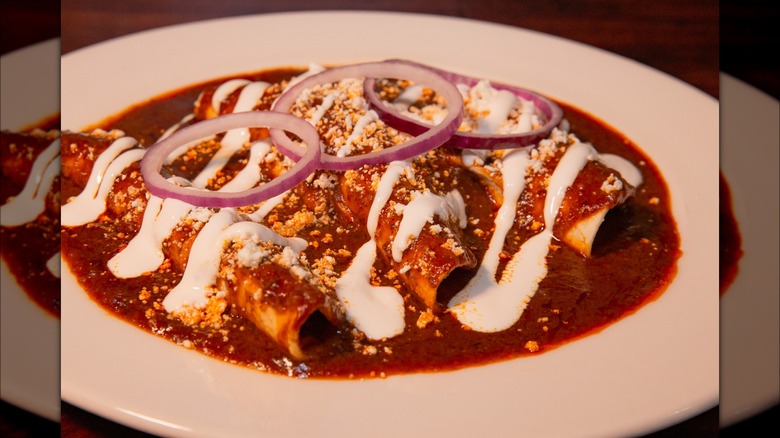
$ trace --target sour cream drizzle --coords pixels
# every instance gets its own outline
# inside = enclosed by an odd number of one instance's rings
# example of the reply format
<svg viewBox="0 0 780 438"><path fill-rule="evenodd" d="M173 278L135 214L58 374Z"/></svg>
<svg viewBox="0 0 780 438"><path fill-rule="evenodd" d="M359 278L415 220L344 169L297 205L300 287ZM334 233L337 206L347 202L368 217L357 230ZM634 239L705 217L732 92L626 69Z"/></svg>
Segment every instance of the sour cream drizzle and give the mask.
<svg viewBox="0 0 780 438"><path fill-rule="evenodd" d="M350 266L336 282L336 294L345 309L347 319L351 322L369 338L375 340L392 337L401 334L405 328L403 296L393 287L387 286L373 286L370 282L370 274L376 259L376 241L372 238L360 247L352 261Z"/></svg>
<svg viewBox="0 0 780 438"><path fill-rule="evenodd" d="M132 278L157 269L164 262L164 254L162 248L162 243L180 221L194 207L176 199L168 199L164 200L155 196L150 196L144 214L140 231L129 241L127 246L108 261L108 267L114 275L120 278Z"/></svg>
<svg viewBox="0 0 780 438"><path fill-rule="evenodd" d="M390 163L377 184L377 189L369 211L366 226L371 238L358 251L350 266L336 282L336 294L346 310L347 318L370 339L388 338L402 333L405 327L403 297L394 287L374 286L370 283L371 272L376 258L376 245L375 234L380 213L390 198L395 185L404 174L409 180L414 177L411 161L396 161ZM397 233L391 245L394 260L400 263L403 253L424 227L436 215L443 218L456 217L461 228L466 226L465 205L460 194L456 189L442 197L429 192L417 194L403 209L403 216Z"/></svg>
<svg viewBox="0 0 780 438"><path fill-rule="evenodd" d="M108 266L114 275L120 278L132 278L157 269L164 260L164 254L162 248L163 241L169 236L175 227L195 207L182 201L173 198L165 199L150 195L143 219L141 228L124 249L118 253L108 262ZM270 150L270 145L265 141L259 141L252 144L250 151L250 157L246 166L227 184L221 187L219 191L241 191L252 187L260 180L260 173L257 171L259 164Z"/></svg>
<svg viewBox="0 0 780 438"><path fill-rule="evenodd" d="M222 102L234 91L250 83L251 81L244 79L232 79L223 83L216 89L212 95L211 106L217 113L221 108Z"/></svg>
<svg viewBox="0 0 780 438"><path fill-rule="evenodd" d="M60 165L60 140L56 139L41 152L33 163L30 173L22 191L5 204L0 207L0 226L18 226L35 220L45 209L45 199L55 179L59 175Z"/></svg>
<svg viewBox="0 0 780 438"><path fill-rule="evenodd" d="M191 248L187 264L181 281L167 294L162 304L169 313L189 306L201 308L207 304L210 296L215 292L214 285L218 275L223 248L226 242L251 234L257 235L261 240L285 247L290 247L297 257L306 246L306 242L299 238L287 239L258 223L248 222L232 208L223 208L206 220L205 224L196 237Z"/></svg>
<svg viewBox="0 0 780 438"><path fill-rule="evenodd" d="M328 110L332 107L335 102L337 97L342 93L338 92L333 92L325 97L322 102L316 109L308 121L315 126L321 119Z"/></svg>
<svg viewBox="0 0 780 438"><path fill-rule="evenodd" d="M353 150L353 144L361 138L365 129L369 124L378 120L379 118L378 114L373 110L369 110L362 116L357 121L351 134L346 140L345 144L339 148L336 154L339 157L347 157Z"/></svg>
<svg viewBox="0 0 780 438"><path fill-rule="evenodd" d="M285 193L267 201L251 216L240 215L233 209L223 209L215 214L209 209L196 207L175 199L162 199L155 196L149 197L140 229L126 247L109 260L108 268L118 278L133 278L158 269L164 260L162 244L178 224L187 217L205 224L194 241L182 280L169 294L163 303L169 312L178 310L187 305L201 307L206 304L217 275L223 242L242 232L253 231L265 240L292 247L298 255L307 243L302 239L286 239L263 226L248 221L260 220L284 198ZM144 150L136 149L121 153L137 144L134 140L123 137L114 142L95 162L89 182L84 191L63 207L64 224L70 226L80 225L95 220L105 210L108 193L116 178L124 169L142 158ZM224 191L241 191L253 187L262 178L258 167L270 151L270 143L267 139L252 143L247 165L219 190ZM197 175L192 184L203 188L227 161L249 138L248 129L228 131L221 141L221 147L202 172ZM216 96L225 97L239 87L243 87L233 111L250 111L269 85L264 82L230 81L215 91ZM163 134L168 136L188 120L189 116ZM188 149L180 148L169 157L171 161ZM214 106L219 110L219 102Z"/></svg>
<svg viewBox="0 0 780 438"><path fill-rule="evenodd" d="M89 180L83 191L63 205L61 210L62 222L63 226L78 226L94 221L105 211L107 196L117 176L121 174L124 169L143 157L144 150L140 149L127 150L137 146L137 141L129 137L121 137L113 142L98 158L93 165Z"/></svg>
<svg viewBox="0 0 780 438"><path fill-rule="evenodd" d="M392 337L402 333L405 327L403 296L394 288L388 286L374 287L370 282L370 274L376 259L376 242L374 237L378 222L379 214L389 199L393 188L403 173L412 171L411 163L407 161L395 161L390 163L378 183L377 190L371 205L366 225L371 239L362 245L348 268L336 282L336 294L345 309L347 319L351 322L370 339L379 339Z"/></svg>
<svg viewBox="0 0 780 438"><path fill-rule="evenodd" d="M223 168L230 158L244 146L250 137L249 127L227 131L221 141L221 146L212 157L207 165L203 170L192 182L193 186L200 188L205 188L210 180L214 177L219 170ZM231 84L229 80L227 90L222 91L223 85L217 89L214 97L225 95L226 96L236 88L242 85L246 84L240 93L233 111L235 113L252 110L270 84L266 82L244 82L240 81L236 84ZM218 112L221 102L213 106Z"/></svg>
<svg viewBox="0 0 780 438"><path fill-rule="evenodd" d="M161 244L171 233L175 227L195 207L173 198L163 200L155 196L150 196L139 233L130 241L128 245L108 262L109 269L119 278L132 278L157 269L165 259ZM221 141L221 147L203 170L195 178L191 185L203 188L208 182L224 165L233 153L240 149L249 138L248 129L228 131ZM247 164L239 173L219 190L227 192L245 190L255 186L260 179L259 165L271 149L269 140L260 140L251 145L249 158ZM233 110L242 111L253 108L254 104L262 96L269 84L264 82L229 81L217 89L215 95L226 96L239 87L245 85ZM180 149L176 151L180 154L187 151ZM219 110L219 102L214 106ZM229 154L222 150L229 150Z"/></svg>
<svg viewBox="0 0 780 438"><path fill-rule="evenodd" d="M498 259L507 234L515 219L517 201L525 188L526 173L530 165L528 152L524 150L507 150L503 159L503 201L495 220L495 230L478 271L470 283L449 302L449 311L465 325L477 331L492 332L506 329L518 320L547 272L546 262L554 222L566 191L588 160L597 160L620 172L622 177L635 187L642 183L641 173L629 161L613 155L599 155L590 145L577 142L569 147L551 176L544 208L544 230L527 241L513 257L497 282ZM202 307L207 303L217 276L224 242L252 233L267 241L291 248L297 257L306 246L304 239L287 239L258 223L285 198L286 192L267 201L251 215L242 215L228 208L214 212L172 199L164 200L152 196L148 202L141 229L129 245L109 262L110 270L119 277L133 277L158 268L163 260L162 243L178 223L187 216L204 223L193 244L182 280L165 298L163 304L170 313L188 306ZM366 224L370 238L357 252L349 267L336 282L336 294L346 311L347 318L370 339L388 338L403 333L405 326L405 310L402 296L394 287L372 286L370 279L376 256L375 234L379 216L400 177L414 178L411 161L397 161L389 164L379 181ZM114 179L123 169L141 158L143 150L122 152L136 145L130 138L119 138L96 161L91 178L84 192L63 207L63 225L79 225L95 220L105 209L106 197ZM442 197L429 192L420 193L405 206L397 206L404 216L391 246L393 259L398 263L410 243L434 216L457 218L460 227L466 227L465 204L457 189ZM518 104L515 96L478 90L478 104L489 116L478 121L478 132L495 132L505 128L500 125ZM248 130L232 130L223 137L222 147L192 183L203 188L225 163L248 139ZM238 87L244 87L234 111L250 110L269 84L238 80L227 82L215 92L213 106L218 109L223 99ZM261 178L256 168L270 150L270 145L262 141L252 144L248 165L222 190L239 191L254 186ZM522 112L513 131L531 130L534 103L521 101ZM350 153L347 149L376 117L369 112L357 122L346 144L338 152ZM334 105L338 90L325 97L308 120L314 125ZM395 102L413 102L420 98L422 87L410 86ZM466 165L481 164L485 157L480 152L463 151ZM319 70L315 66L301 78ZM170 135L179 125L164 134Z"/></svg>
<svg viewBox="0 0 780 438"><path fill-rule="evenodd" d="M403 253L414 240L416 240L425 224L432 221L435 215L441 218L456 217L461 228L465 228L467 220L465 210L465 205L461 195L457 190L453 190L443 197L430 192L417 194L403 209L403 216L397 232L392 243L392 259L397 263L401 262Z"/></svg>
<svg viewBox="0 0 780 438"><path fill-rule="evenodd" d="M504 203L499 210L495 222L495 231L483 261L477 273L467 286L452 298L448 305L449 310L460 322L476 331L485 332L495 332L507 329L520 319L530 300L538 289L539 284L547 274L546 259L553 236L553 225L567 190L573 183L579 173L590 160L605 161L615 163L618 171L624 170L629 176L627 180L632 184L641 184L641 173L629 162L613 155L600 155L590 144L576 142L567 149L550 178L544 205L544 229L524 243L507 265L499 281L495 280L498 256L503 246L505 238L514 220L516 202L524 187L528 156L521 151L512 152L506 157L503 165L504 191ZM631 167L624 169L625 164Z"/></svg>
<svg viewBox="0 0 780 438"><path fill-rule="evenodd" d="M54 182L60 171L60 140L56 139L36 157L22 191L5 204L0 207L0 225L9 227L23 225L34 221L46 210L45 202L47 194L51 191ZM59 251L47 260L46 265L48 271L57 278L60 278L60 253Z"/></svg>
<svg viewBox="0 0 780 438"><path fill-rule="evenodd" d="M494 90L482 80L470 93L473 97L478 89L481 92L477 101L481 103L477 108L486 107L489 113L484 117L478 119L476 132L488 134L498 132L501 125L509 116L513 108L518 100L516 96L510 92L505 90Z"/></svg>

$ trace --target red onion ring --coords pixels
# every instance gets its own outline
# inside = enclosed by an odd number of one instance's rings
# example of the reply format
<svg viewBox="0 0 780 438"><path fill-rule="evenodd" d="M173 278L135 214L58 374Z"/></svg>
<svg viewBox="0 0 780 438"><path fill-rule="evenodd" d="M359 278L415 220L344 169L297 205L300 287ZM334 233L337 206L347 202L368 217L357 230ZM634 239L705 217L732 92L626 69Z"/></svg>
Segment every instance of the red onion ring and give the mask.
<svg viewBox="0 0 780 438"><path fill-rule="evenodd" d="M238 207L254 204L271 198L288 190L304 180L318 167L321 155L318 133L309 123L292 115L269 111L250 111L223 115L188 126L176 132L169 137L151 146L146 152L141 161L141 170L146 186L150 193L161 198L175 198L193 205L203 207ZM220 192L190 187L177 186L169 181L160 174L164 161L172 151L185 144L233 129L247 127L269 127L292 132L302 139L307 146L293 167L283 175L267 183L243 192Z"/></svg>
<svg viewBox="0 0 780 438"><path fill-rule="evenodd" d="M498 90L506 90L521 98L532 102L545 116L547 120L542 127L522 133L512 134L482 134L462 132L456 132L452 138L444 145L448 147L478 149L496 149L515 148L535 145L541 140L548 137L553 128L560 123L563 113L559 106L545 97L528 90L508 85L491 82L491 86ZM431 128L429 125L406 116L382 101L374 90L375 78L369 78L364 83L364 93L368 101L377 112L385 123L399 130L415 135ZM405 60L396 60L392 62L408 65L412 65L435 72L443 78L455 84L462 84L472 88L481 80Z"/></svg>
<svg viewBox="0 0 780 438"><path fill-rule="evenodd" d="M354 169L364 165L380 164L410 158L425 153L442 145L456 133L463 117L463 98L453 83L441 77L435 70L408 63L391 61L355 64L332 68L308 77L290 87L281 94L273 105L272 110L284 113L288 113L303 90L322 84L331 83L348 78L361 78L386 77L415 80L437 91L447 102L448 114L437 126L427 125L425 130L418 129L416 137L402 144L379 151L375 151L364 154L345 157L338 157L323 153L320 167L324 169L337 170ZM270 135L279 150L294 159L301 157L304 149L297 145L280 129L270 129Z"/></svg>

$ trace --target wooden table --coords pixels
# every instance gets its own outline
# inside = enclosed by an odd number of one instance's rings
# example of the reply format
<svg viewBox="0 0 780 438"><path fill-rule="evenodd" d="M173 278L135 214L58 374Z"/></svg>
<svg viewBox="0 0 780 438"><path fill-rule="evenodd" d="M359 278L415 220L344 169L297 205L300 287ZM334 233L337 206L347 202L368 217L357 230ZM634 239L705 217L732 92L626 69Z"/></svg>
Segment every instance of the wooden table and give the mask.
<svg viewBox="0 0 780 438"><path fill-rule="evenodd" d="M108 8L103 0L70 0L62 3L62 52L66 53L111 38L151 28L205 19L248 14L317 9L362 9L412 12L463 17L531 29L577 41L628 57L676 77L714 97L718 98L719 42L719 2L712 0L695 0L683 3L674 0L638 1L603 0L552 0L535 2L510 0L431 0L416 2L405 0L332 0L325 2L314 0L267 0L260 2L248 2L240 0L191 0L184 2L153 0L136 0L132 2L113 2ZM91 414L68 404L64 404L62 414L62 435L77 437L116 436L142 436L146 435ZM718 414L716 408L654 435L661 436L716 436L718 432ZM777 79L776 69L768 74L758 66L744 65L740 56L731 57L733 71L729 72L776 95ZM768 35L762 35L720 39L738 49L744 44L768 44ZM40 421L35 420L13 424L22 436ZM750 12L769 21L772 13L767 10ZM744 17L740 16L729 24L736 29L744 25ZM13 421L3 409L0 425Z"/></svg>
<svg viewBox="0 0 780 438"><path fill-rule="evenodd" d="M238 0L189 0L185 6L172 7L168 1L142 0L113 4L109 12L101 1L87 0L72 0L63 4L62 17L63 28L62 41L63 53L110 38L145 29L209 18L258 13L319 9L364 9L412 12L463 17L521 27L556 35L605 49L649 65L683 80L713 96L718 96L718 3L714 0L697 0L686 2L685 8L671 0L650 2L617 0L591 0L583 1L561 0L534 1L498 0L433 0L421 1L399 0L332 0L325 2L318 0L266 0L262 2L249 2Z"/></svg>

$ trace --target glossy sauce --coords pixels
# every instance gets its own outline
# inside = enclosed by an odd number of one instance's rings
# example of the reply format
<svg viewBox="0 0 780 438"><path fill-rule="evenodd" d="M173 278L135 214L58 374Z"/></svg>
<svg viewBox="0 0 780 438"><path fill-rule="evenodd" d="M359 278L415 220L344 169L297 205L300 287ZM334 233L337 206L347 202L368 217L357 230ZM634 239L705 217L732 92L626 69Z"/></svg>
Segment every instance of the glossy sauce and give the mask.
<svg viewBox="0 0 780 438"><path fill-rule="evenodd" d="M308 350L313 359L300 362L290 360L276 345L245 319L235 315L220 329L188 327L152 304L162 302L166 292L157 289L150 297L140 297L138 291L145 287L153 289L145 277L121 279L110 274L105 267L108 260L127 244L136 231L97 222L63 231L63 251L77 277L93 299L114 314L144 329L227 361L272 372L300 377L333 377L344 378L378 376L402 373L456 369L545 351L600 329L638 309L641 305L658 296L673 278L679 253L679 239L670 210L670 198L662 177L649 160L627 139L600 121L573 107L562 105L573 132L584 142L592 142L601 153L618 154L639 165L644 183L626 203L610 212L596 239L591 258L585 258L564 245L558 245L546 256L548 272L519 320L508 329L494 333L464 330L461 322L448 313L439 313L436 320L423 329L417 329L418 318L425 305L411 293L403 293L405 331L398 336L378 341L361 340L357 349L352 335L334 330L323 330L319 320L310 321L303 331L310 336ZM200 85L139 106L101 125L104 129L117 128L147 145L190 112L194 101L204 87ZM333 247L344 247L355 255L365 243L364 231L342 224L347 232L338 233L335 225L320 231L334 235ZM438 290L444 304L474 276L474 270L460 270L451 275ZM460 194L468 206L485 193L473 177L470 190L466 171L459 185ZM495 215L492 206L481 209L472 208L470 216L479 218L480 227L489 227ZM280 70L246 77L252 80L274 81L290 75L290 71ZM473 238L467 242L470 248L480 260L487 250L488 241ZM167 274L158 284L173 286L179 282L181 275ZM321 256L322 249L312 249L311 260ZM387 268L386 263L378 263L380 277Z"/></svg>

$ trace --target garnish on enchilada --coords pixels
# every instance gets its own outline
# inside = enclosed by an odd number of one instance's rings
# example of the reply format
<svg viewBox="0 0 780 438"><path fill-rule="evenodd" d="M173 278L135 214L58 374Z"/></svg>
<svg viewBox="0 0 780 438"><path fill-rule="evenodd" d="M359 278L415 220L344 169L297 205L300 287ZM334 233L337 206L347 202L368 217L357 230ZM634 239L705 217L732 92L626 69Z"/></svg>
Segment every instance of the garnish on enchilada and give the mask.
<svg viewBox="0 0 780 438"><path fill-rule="evenodd" d="M35 128L16 132L0 130L0 238L3 258L16 281L29 297L40 307L55 317L60 317L60 236L59 131L54 128L59 126L59 117L54 117L37 124Z"/></svg>
<svg viewBox="0 0 780 438"><path fill-rule="evenodd" d="M598 329L630 313L664 289L674 272L680 245L660 172L628 139L580 111L519 88L477 80L402 60L325 69L314 65L309 70L277 69L198 85L139 106L86 133L63 133L63 256L91 297L120 317L178 343L226 360L268 371L302 377L361 377L458 368L544 351ZM156 115L162 113L175 122L158 125Z"/></svg>

